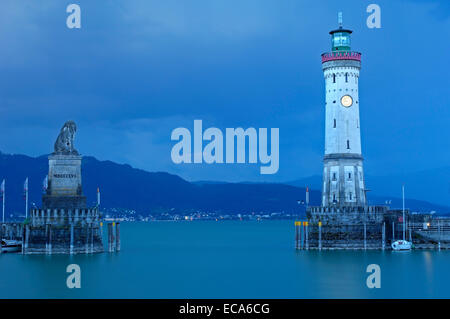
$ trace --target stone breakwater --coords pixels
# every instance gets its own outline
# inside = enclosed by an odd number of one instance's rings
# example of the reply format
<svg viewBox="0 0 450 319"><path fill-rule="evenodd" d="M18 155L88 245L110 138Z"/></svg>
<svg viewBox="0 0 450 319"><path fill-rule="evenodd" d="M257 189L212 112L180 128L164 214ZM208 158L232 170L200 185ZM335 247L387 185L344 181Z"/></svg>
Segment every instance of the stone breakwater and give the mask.
<svg viewBox="0 0 450 319"><path fill-rule="evenodd" d="M401 210L391 210L383 206L371 206L367 207L309 207L307 211L307 220L302 222L296 222L296 249L327 249L331 250L338 249L391 249L392 242L403 238L403 215ZM416 249L450 249L450 218L437 218L427 214L412 214L405 210L405 239L412 242Z"/></svg>
<svg viewBox="0 0 450 319"><path fill-rule="evenodd" d="M63 254L94 253L103 252L102 233L101 228L102 226L100 214L97 208L87 208L83 209L31 209L31 223L25 225L23 244L23 252L27 254Z"/></svg>

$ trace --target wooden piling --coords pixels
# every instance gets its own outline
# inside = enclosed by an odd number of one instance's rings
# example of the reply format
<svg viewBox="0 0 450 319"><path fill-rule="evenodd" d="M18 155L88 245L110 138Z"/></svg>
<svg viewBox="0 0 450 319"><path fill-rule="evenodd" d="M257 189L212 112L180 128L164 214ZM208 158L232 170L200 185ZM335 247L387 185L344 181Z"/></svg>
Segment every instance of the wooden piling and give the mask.
<svg viewBox="0 0 450 319"><path fill-rule="evenodd" d="M94 226L93 228L91 223L90 232L90 253L94 253Z"/></svg>
<svg viewBox="0 0 450 319"><path fill-rule="evenodd" d="M112 223L108 223L107 225L108 233L107 235L108 239L108 251L111 252L113 251L112 240Z"/></svg>
<svg viewBox="0 0 450 319"><path fill-rule="evenodd" d="M383 222L382 235L382 250L385 250L386 237L385 230L385 222Z"/></svg>
<svg viewBox="0 0 450 319"><path fill-rule="evenodd" d="M49 238L48 231L49 233L48 226L50 225L46 224L45 227L45 253L48 254Z"/></svg>
<svg viewBox="0 0 450 319"><path fill-rule="evenodd" d="M73 254L74 252L74 226L72 223L70 226L70 254Z"/></svg>
<svg viewBox="0 0 450 319"><path fill-rule="evenodd" d="M304 222L302 222L300 234L301 240L301 247L299 248L304 249L304 229L305 225L304 227Z"/></svg>
<svg viewBox="0 0 450 319"><path fill-rule="evenodd" d="M120 234L120 223L116 223L116 250L118 253L121 249Z"/></svg>
<svg viewBox="0 0 450 319"><path fill-rule="evenodd" d="M395 240L395 223L393 220L392 225L392 244Z"/></svg>
<svg viewBox="0 0 450 319"><path fill-rule="evenodd" d="M438 249L440 252L441 248L441 235L440 222L438 218Z"/></svg>
<svg viewBox="0 0 450 319"><path fill-rule="evenodd" d="M409 221L409 240L412 244L412 232L411 221Z"/></svg>
<svg viewBox="0 0 450 319"><path fill-rule="evenodd" d="M295 228L295 247L296 249L300 248L298 246L299 237L298 232L298 222L296 221L294 222Z"/></svg>
<svg viewBox="0 0 450 319"><path fill-rule="evenodd" d="M49 241L48 252L51 256L52 252L52 226L50 223L49 228Z"/></svg>
<svg viewBox="0 0 450 319"><path fill-rule="evenodd" d="M23 252L26 253L27 253L28 250L29 238L30 229L28 225L25 228L25 244L22 246L24 247Z"/></svg>
<svg viewBox="0 0 450 319"><path fill-rule="evenodd" d="M85 227L85 253L88 254L89 252L89 225L88 223Z"/></svg>
<svg viewBox="0 0 450 319"><path fill-rule="evenodd" d="M366 251L367 247L367 229L365 221L364 223L364 248Z"/></svg>
<svg viewBox="0 0 450 319"><path fill-rule="evenodd" d="M308 222L306 222L305 229L305 249L307 249L308 251L309 247L309 241L308 226Z"/></svg>
<svg viewBox="0 0 450 319"><path fill-rule="evenodd" d="M112 251L114 252L116 247L115 234L115 228L116 224L114 221L112 224L112 225L111 242L112 240Z"/></svg>
<svg viewBox="0 0 450 319"><path fill-rule="evenodd" d="M319 232L319 250L323 249L322 248L322 223L320 220L318 224Z"/></svg>

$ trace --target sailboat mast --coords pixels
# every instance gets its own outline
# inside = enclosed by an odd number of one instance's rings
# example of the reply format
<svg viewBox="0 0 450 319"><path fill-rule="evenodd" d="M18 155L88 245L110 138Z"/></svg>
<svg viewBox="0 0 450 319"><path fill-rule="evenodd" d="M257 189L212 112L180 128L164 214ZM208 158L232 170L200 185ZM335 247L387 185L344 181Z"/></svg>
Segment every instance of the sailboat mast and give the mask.
<svg viewBox="0 0 450 319"><path fill-rule="evenodd" d="M403 239L405 242L405 204L404 189L404 185L402 185L402 206L403 222Z"/></svg>

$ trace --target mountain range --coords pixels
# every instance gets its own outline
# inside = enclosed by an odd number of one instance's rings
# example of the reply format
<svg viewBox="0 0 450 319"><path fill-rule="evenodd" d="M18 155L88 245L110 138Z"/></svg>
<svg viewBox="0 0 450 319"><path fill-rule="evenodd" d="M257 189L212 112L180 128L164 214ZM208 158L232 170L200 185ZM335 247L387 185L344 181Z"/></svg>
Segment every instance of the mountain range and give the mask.
<svg viewBox="0 0 450 319"><path fill-rule="evenodd" d="M134 210L144 215L159 212L189 212L197 211L222 212L230 214L271 212L286 213L303 213L306 207L298 204L298 200L304 200L305 194L304 181L299 181L287 183L229 183L213 181L209 182L189 182L176 175L163 172L149 172L139 169L133 168L129 165L115 163L111 161L100 161L93 157L85 156L82 162L82 175L83 191L88 200L88 204L95 205L97 186L101 191L101 204L103 208L129 209ZM25 208L23 197L23 185L25 178L29 177L29 198L30 208L34 205L40 206L43 188L42 183L48 171L48 161L47 156L31 157L24 155L0 153L0 179L6 179L6 214L23 215ZM422 211L434 210L440 213L450 213L450 208L446 206L408 198L407 207L413 210ZM391 206L401 207L401 199L394 196L371 196L371 204L382 204L386 200L392 200ZM320 205L321 189L315 185L308 183L313 188L310 192L310 205Z"/></svg>

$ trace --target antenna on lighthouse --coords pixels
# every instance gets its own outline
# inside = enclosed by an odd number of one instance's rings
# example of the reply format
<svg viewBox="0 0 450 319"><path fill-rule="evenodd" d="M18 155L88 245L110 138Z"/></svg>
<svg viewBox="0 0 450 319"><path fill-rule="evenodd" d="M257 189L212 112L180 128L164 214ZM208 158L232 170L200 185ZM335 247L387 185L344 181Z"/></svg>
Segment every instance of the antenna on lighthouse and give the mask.
<svg viewBox="0 0 450 319"><path fill-rule="evenodd" d="M343 22L343 16L342 12L338 12L338 20L339 28L342 28Z"/></svg>

